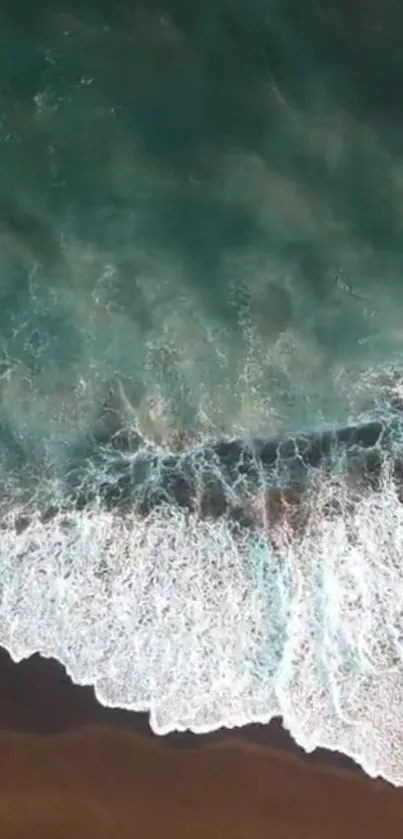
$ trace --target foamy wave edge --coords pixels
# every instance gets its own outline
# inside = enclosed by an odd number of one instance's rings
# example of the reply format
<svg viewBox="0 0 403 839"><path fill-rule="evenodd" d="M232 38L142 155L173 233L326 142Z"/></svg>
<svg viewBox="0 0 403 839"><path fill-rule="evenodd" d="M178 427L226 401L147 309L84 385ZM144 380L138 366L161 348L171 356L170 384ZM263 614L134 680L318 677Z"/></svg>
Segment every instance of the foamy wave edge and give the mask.
<svg viewBox="0 0 403 839"><path fill-rule="evenodd" d="M236 536L224 518L210 522L171 507L154 511L146 518L103 511L99 506L57 515L47 522L31 511L28 527L16 533L16 508L4 518L0 542L0 641L16 662L36 652L61 660L75 684L93 684L99 701L106 706L149 712L152 729L160 736L174 730L189 730L198 733L281 717L294 739L307 753L319 746L342 752L356 760L371 777L381 776L395 786L403 786L403 571L400 552L403 544L403 510L393 480L385 473L380 492L365 493L353 507L342 483L324 483L312 504L313 514L303 534L294 535L283 521L273 550L264 533ZM329 519L322 513L334 496L342 513Z"/></svg>

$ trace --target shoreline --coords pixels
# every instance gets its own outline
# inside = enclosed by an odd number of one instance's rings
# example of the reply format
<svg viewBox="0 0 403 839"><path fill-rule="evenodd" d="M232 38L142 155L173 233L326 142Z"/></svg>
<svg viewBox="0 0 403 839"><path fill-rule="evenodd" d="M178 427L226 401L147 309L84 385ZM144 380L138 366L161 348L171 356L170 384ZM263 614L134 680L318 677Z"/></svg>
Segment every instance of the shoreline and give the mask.
<svg viewBox="0 0 403 839"><path fill-rule="evenodd" d="M41 659L38 655L15 665L4 649L0 649L0 832L2 839L122 839L140 836L149 839L289 839L379 839L387 828L388 839L399 839L403 834L403 792L381 779L370 779L360 768L341 755L318 750L309 756L303 753L275 720L267 726L257 726L209 735L169 735L161 738L151 732L145 715L104 708L96 702L92 688L74 686L60 664L54 660Z"/></svg>
<svg viewBox="0 0 403 839"><path fill-rule="evenodd" d="M175 750L198 750L207 747L238 743L267 749L292 756L305 763L322 768L343 770L369 781L373 781L358 764L344 754L320 748L311 753L305 752L282 726L280 718L275 718L268 724L250 724L241 728L222 729L206 734L194 734L190 732L174 732L162 737L154 733L150 727L147 713L140 713L104 706L96 699L93 687L76 685L71 680L62 664L55 659L48 659L36 654L16 664L4 647L0 647L0 736L5 732L31 736L48 737L96 727L133 734L147 741L166 746Z"/></svg>

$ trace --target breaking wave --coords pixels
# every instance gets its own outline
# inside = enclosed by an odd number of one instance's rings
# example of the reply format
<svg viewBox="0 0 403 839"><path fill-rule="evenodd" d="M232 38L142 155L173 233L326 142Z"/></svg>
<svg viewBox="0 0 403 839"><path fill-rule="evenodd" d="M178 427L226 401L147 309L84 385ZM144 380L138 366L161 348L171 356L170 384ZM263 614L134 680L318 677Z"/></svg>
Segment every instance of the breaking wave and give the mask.
<svg viewBox="0 0 403 839"><path fill-rule="evenodd" d="M203 732L281 717L295 740L308 752L319 746L343 752L358 761L370 776L380 775L395 785L403 785L403 598L401 548L403 541L403 509L392 459L385 457L376 486L358 486L340 471L330 475L319 470L300 495L291 500L280 493L280 505L273 514L268 491L256 492L244 502L252 509L254 526L234 527L228 516L204 517L197 511L162 502L142 515L135 509L106 509L98 497L79 507L64 505L43 514L43 498L57 498L55 486L41 487L42 502L32 501L3 510L0 555L1 570L0 639L17 661L36 652L61 660L76 684L93 684L98 698L103 705L149 712L152 729L160 735L176 730Z"/></svg>

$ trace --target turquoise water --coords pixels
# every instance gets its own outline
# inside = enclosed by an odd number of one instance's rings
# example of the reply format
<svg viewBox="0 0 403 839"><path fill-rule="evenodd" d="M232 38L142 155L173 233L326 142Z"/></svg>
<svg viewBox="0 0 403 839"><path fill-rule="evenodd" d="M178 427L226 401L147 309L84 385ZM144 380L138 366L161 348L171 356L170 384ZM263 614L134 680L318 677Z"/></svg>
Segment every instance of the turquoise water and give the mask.
<svg viewBox="0 0 403 839"><path fill-rule="evenodd" d="M1 412L27 456L61 458L60 441L71 441L91 428L117 377L152 439L165 440L171 427L214 434L254 432L267 434L336 425L372 408L374 384L367 374L400 362L402 349L401 154L398 138L401 90L399 49L393 33L400 20L392 8L351 12L341 4L331 12L318 4L206 3L196 11L176 1L168 8L140 3L81 6L43 3L35 15L27 7L2 12L0 57L2 70L0 151L1 237ZM159 405L159 421L150 420L150 401Z"/></svg>

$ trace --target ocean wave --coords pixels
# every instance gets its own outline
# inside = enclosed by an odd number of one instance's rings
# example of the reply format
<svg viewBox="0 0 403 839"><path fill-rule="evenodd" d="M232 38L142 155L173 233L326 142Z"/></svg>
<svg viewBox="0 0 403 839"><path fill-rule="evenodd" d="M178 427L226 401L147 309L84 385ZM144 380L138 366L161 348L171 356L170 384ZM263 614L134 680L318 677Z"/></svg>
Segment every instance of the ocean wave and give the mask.
<svg viewBox="0 0 403 839"><path fill-rule="evenodd" d="M344 442L343 468L327 470L323 435L320 462L309 466L305 483L290 489L266 483L242 486L241 498L250 518L240 522L232 515L237 503L213 513L159 494L149 506L110 504L98 493L61 503L65 489L44 482L35 498L4 508L1 523L0 560L1 565L0 640L17 661L36 652L61 660L75 683L94 685L98 699L104 705L149 712L152 729L162 735L175 730L207 731L281 717L296 741L308 752L319 746L343 752L358 761L369 775L380 776L397 785L403 785L403 756L400 744L403 724L403 608L401 554L403 519L396 448L398 420L394 432L384 430L382 456L374 481L361 481L363 474L345 443L356 440L354 451L362 456L366 446L356 446L358 430L345 430L332 438L335 445ZM228 497L235 499L243 461L237 457ZM155 473L161 480L161 461L187 455L153 453Z"/></svg>
<svg viewBox="0 0 403 839"><path fill-rule="evenodd" d="M403 785L402 727L401 502L401 393L388 400L403 347L401 290L402 166L390 121L351 104L377 98L384 85L370 83L373 59L362 83L351 77L345 38L337 87L309 60L302 24L277 13L262 24L217 6L209 25L142 9L120 18L50 12L37 21L38 50L31 45L26 22L3 19L6 71L1 116L3 199L0 203L1 289L0 356L0 640L17 660L36 651L62 660L75 682L93 685L102 704L149 711L152 728L160 734L176 729L207 730L280 716L306 751L321 745L350 754L370 773ZM301 23L323 42L336 43L333 28L312 26L307 19ZM228 70L218 79L214 66L223 42ZM391 83L381 111L390 115L398 102ZM109 400L108 387L113 378L124 384ZM299 63L294 60L302 32L304 40ZM355 69L356 39L348 45ZM22 82L28 55L32 74ZM313 434L288 437L306 426ZM395 54L388 49L393 80Z"/></svg>

